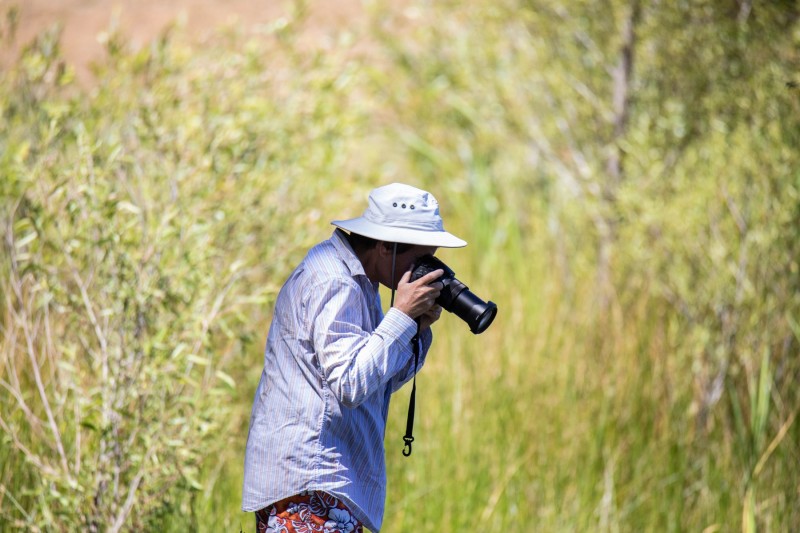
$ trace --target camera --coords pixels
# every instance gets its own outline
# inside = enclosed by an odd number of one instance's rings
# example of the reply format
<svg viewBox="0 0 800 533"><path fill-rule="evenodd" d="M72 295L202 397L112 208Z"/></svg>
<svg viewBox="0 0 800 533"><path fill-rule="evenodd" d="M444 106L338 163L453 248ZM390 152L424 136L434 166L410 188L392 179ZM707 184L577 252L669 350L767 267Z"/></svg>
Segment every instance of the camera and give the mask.
<svg viewBox="0 0 800 533"><path fill-rule="evenodd" d="M412 270L411 281L415 281L425 275L438 269L442 269L444 273L437 281L442 282L444 286L436 302L444 309L454 314L466 322L474 334L480 334L488 328L497 314L497 306L492 302L485 302L469 290L467 286L456 278L454 271L443 262L432 255L425 255L417 261Z"/></svg>

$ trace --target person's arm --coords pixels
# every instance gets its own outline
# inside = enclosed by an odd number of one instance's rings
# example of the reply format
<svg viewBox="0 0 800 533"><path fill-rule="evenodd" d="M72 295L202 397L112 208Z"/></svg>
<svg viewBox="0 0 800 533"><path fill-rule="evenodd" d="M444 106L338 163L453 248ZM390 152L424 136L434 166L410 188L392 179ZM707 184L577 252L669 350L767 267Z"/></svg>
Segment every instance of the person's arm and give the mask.
<svg viewBox="0 0 800 533"><path fill-rule="evenodd" d="M414 282L410 282L411 271L410 270L403 275L398 285L398 294L404 297L397 299L397 308L408 309L408 313L418 313L417 318L421 327L420 338L420 351L418 360L415 365L413 354L413 346L409 346L411 356L405 368L392 378L391 387L392 393L396 392L422 368L425 362L427 354L432 342L432 333L430 326L438 320L442 311L441 306L435 304L436 298L440 295L441 283L435 283L442 273L441 269L434 271ZM417 303L416 307L412 302Z"/></svg>
<svg viewBox="0 0 800 533"><path fill-rule="evenodd" d="M391 387L392 393L397 391L407 382L413 377L415 372L413 352L411 352L407 365L391 379ZM433 334L430 328L421 332L420 336L421 344L421 349L418 362L416 369L417 374L421 370L425 362L428 351L432 343ZM409 351L412 349L409 343Z"/></svg>
<svg viewBox="0 0 800 533"><path fill-rule="evenodd" d="M399 372L413 365L413 356L409 344L416 331L416 322L399 309L390 309L372 334L364 329L368 321L364 314L364 294L355 281L347 279L326 281L313 287L308 296L305 312L311 323L311 337L325 380L338 401L348 407L357 407L369 396L380 389Z"/></svg>

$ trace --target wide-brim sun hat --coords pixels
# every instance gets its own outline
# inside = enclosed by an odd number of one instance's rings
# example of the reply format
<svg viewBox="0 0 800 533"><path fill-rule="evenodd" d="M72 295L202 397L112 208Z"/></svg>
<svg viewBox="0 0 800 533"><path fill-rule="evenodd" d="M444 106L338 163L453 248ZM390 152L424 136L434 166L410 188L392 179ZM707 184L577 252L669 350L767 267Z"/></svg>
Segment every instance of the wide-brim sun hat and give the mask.
<svg viewBox="0 0 800 533"><path fill-rule="evenodd" d="M393 183L372 190L369 196L367 208L361 217L345 220L331 221L332 225L353 233L381 241L407 244L448 248L465 247L467 242L444 230L443 222L439 212L439 204L431 193L402 183Z"/></svg>

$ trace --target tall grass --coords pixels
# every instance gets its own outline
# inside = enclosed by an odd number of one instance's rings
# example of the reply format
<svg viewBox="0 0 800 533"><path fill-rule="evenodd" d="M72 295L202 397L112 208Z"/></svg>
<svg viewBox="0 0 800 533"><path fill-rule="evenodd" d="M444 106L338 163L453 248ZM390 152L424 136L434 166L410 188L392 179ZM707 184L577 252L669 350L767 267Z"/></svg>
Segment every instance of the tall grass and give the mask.
<svg viewBox="0 0 800 533"><path fill-rule="evenodd" d="M177 27L141 51L128 51L123 35L112 35L93 89L79 91L58 52L57 34L42 35L0 79L0 225L4 238L0 278L3 312L0 319L0 530L67 530L248 531L253 518L238 511L247 423L274 293L307 248L330 233L329 219L360 214L370 187L391 181L409 181L432 191L440 201L448 229L470 241L469 248L439 253L475 293L497 302L501 312L490 330L477 337L450 314L435 326L436 343L419 380L415 452L409 460L401 455L408 390L399 392L392 405L386 443L390 482L384 531L791 531L800 527L800 469L797 427L800 317L797 222L800 217L798 95L781 80L797 70L795 19L791 12L758 5L751 16L708 3L700 7L579 2L560 8L541 1L370 7L370 23L363 33L342 34L317 46L303 39L303 10L249 38L223 28L212 46L189 46ZM625 43L635 50L624 122L614 102L623 78L615 77ZM625 21L635 26L637 40L625 40Z"/></svg>

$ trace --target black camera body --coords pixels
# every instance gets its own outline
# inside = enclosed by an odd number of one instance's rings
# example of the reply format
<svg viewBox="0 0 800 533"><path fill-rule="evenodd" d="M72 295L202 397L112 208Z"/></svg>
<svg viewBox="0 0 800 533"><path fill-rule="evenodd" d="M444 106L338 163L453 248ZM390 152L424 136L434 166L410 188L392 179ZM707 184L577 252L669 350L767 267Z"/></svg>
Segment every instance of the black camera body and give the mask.
<svg viewBox="0 0 800 533"><path fill-rule="evenodd" d="M440 260L432 255L426 255L419 259L412 269L411 281L414 281L435 270L441 269L445 272L437 281L442 282L443 288L436 301L443 309L456 315L467 323L473 333L478 334L486 330L494 319L497 313L497 306L492 302L485 302L469 290L467 286L456 278L453 270Z"/></svg>

